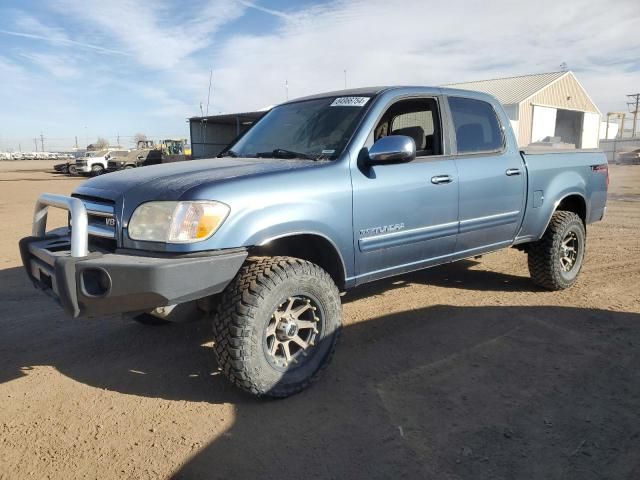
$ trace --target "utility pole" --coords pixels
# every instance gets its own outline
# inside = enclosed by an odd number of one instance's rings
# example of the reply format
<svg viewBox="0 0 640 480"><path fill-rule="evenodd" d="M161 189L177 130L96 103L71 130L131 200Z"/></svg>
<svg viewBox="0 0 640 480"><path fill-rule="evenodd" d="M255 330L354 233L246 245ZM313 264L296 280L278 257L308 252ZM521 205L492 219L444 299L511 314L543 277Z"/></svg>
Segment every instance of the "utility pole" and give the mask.
<svg viewBox="0 0 640 480"><path fill-rule="evenodd" d="M75 148L77 151L78 147L78 138L79 137L75 136Z"/></svg>
<svg viewBox="0 0 640 480"><path fill-rule="evenodd" d="M609 139L609 126L611 122L611 117L618 118L620 122L618 125L618 130L614 138L622 138L621 135L624 130L625 112L608 112L606 116L607 118L606 130L605 135L605 139Z"/></svg>
<svg viewBox="0 0 640 480"><path fill-rule="evenodd" d="M119 148L120 144L120 136L118 131L117 133L117 145Z"/></svg>
<svg viewBox="0 0 640 480"><path fill-rule="evenodd" d="M34 137L33 141L34 139L35 152L39 151L38 150L37 142L37 138Z"/></svg>
<svg viewBox="0 0 640 480"><path fill-rule="evenodd" d="M633 115L633 119L632 136L634 139L636 136L637 117L640 112L639 110L640 104L640 93L630 94L626 96L634 101L627 103L630 109L630 113L634 114Z"/></svg>
<svg viewBox="0 0 640 480"><path fill-rule="evenodd" d="M41 151L44 152L44 137L42 131L40 135L41 147Z"/></svg>

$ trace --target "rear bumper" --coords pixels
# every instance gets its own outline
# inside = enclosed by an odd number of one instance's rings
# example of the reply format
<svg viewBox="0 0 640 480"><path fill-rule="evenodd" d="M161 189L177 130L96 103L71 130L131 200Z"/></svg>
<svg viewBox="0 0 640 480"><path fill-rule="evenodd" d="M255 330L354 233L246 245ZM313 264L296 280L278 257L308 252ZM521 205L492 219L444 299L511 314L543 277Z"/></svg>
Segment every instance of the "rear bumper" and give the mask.
<svg viewBox="0 0 640 480"><path fill-rule="evenodd" d="M32 236L23 238L19 244L23 265L35 286L51 296L73 317L144 311L163 306L186 302L221 292L237 273L249 253L244 249L223 250L192 256L161 256L133 255L128 252L111 252L92 249L88 239L89 230L86 207L80 199L43 193L36 204ZM66 227L46 233L47 209L50 205L69 210L73 226L71 234Z"/></svg>
<svg viewBox="0 0 640 480"><path fill-rule="evenodd" d="M150 310L157 307L186 302L221 292L237 273L247 256L246 250L221 251L205 256L159 258L116 253L90 252L84 257L70 257L70 236L59 236L55 233L44 238L27 237L20 240L20 250L24 266L35 287L42 290L57 301L70 316L77 317Z"/></svg>

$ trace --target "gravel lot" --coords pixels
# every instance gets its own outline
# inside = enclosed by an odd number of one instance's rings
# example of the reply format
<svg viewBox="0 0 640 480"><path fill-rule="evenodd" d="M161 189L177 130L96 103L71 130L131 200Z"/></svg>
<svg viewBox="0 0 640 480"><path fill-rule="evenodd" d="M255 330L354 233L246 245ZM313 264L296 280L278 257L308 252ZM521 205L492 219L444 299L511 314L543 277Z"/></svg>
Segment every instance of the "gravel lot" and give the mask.
<svg viewBox="0 0 640 480"><path fill-rule="evenodd" d="M579 283L571 290L552 293L536 289L528 279L525 254L510 250L377 283L350 292L344 299L345 329L335 359L320 382L300 395L281 401L258 401L232 389L218 372L213 355L208 321L150 328L116 317L69 321L47 297L34 291L20 267L17 239L29 234L34 201L41 192L69 193L81 180L51 173L52 161L0 162L0 447L0 479L33 478L287 478L581 479L640 479L640 195L640 166L611 166L611 189L606 220L588 228L588 252ZM65 214L57 212L55 222L64 222Z"/></svg>

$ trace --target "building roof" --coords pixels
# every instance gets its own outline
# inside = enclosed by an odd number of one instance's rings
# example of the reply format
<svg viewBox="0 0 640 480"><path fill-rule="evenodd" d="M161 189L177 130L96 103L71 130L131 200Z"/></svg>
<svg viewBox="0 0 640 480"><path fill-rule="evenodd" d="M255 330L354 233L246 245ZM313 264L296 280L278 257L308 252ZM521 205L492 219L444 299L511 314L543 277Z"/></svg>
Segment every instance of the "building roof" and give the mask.
<svg viewBox="0 0 640 480"><path fill-rule="evenodd" d="M553 72L502 78L451 84L446 85L447 87L484 92L496 97L501 104L506 105L520 103L538 92L565 75L569 74L569 71Z"/></svg>
<svg viewBox="0 0 640 480"><path fill-rule="evenodd" d="M215 123L220 124L234 124L239 121L241 122L246 121L254 121L260 118L267 113L271 109L265 109L259 111L235 113L190 117L188 120L192 122Z"/></svg>

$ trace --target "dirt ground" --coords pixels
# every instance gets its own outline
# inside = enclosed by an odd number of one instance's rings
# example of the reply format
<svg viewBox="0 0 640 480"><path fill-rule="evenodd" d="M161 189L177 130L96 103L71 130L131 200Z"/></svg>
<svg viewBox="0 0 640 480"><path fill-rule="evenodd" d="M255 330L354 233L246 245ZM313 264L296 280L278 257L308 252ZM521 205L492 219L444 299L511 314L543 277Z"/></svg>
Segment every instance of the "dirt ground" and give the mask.
<svg viewBox="0 0 640 480"><path fill-rule="evenodd" d="M151 328L117 317L69 321L49 298L33 290L20 266L17 239L30 233L33 204L42 191L69 193L80 181L48 172L53 162L0 162L0 479L33 478L286 478L581 479L640 479L640 170L640 166L611 166L611 191L606 220L588 228L588 253L578 285L567 291L552 293L536 289L529 281L524 253L512 250L372 284L344 296L345 329L334 361L318 384L299 395L282 401L254 400L231 387L219 373L213 355L208 321Z"/></svg>

